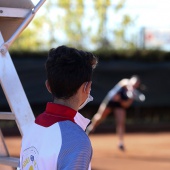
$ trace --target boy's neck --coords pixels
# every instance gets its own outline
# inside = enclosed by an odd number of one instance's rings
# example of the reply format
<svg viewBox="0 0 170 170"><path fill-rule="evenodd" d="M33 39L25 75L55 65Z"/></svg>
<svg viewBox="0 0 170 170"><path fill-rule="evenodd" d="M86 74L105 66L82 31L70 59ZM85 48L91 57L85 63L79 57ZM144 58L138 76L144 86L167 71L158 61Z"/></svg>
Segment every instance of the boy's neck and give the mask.
<svg viewBox="0 0 170 170"><path fill-rule="evenodd" d="M70 99L59 99L55 98L54 101L54 103L66 106L71 108L77 111L78 111L78 107L80 107L76 104L78 103L73 99L72 98Z"/></svg>

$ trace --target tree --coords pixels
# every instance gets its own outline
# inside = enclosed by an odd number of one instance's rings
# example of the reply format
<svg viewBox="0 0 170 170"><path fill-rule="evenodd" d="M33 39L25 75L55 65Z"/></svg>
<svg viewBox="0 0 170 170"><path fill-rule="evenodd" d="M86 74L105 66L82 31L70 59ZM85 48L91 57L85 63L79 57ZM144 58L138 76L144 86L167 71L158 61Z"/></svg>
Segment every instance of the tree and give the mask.
<svg viewBox="0 0 170 170"><path fill-rule="evenodd" d="M99 48L130 48L134 47L134 43L132 39L128 40L126 36L128 28L130 28L134 23L134 19L127 14L123 14L118 23L113 20L113 16L119 15L123 8L125 4L125 0L121 0L116 4L113 3L112 0L98 0L94 1L72 0L59 0L55 1L51 0L48 0L43 7L41 14L32 22L31 27L26 29L18 39L13 46L14 49L18 47L21 49L27 49L25 48L34 49L48 49L51 47L59 45L64 44L76 47L81 48L92 50Z"/></svg>
<svg viewBox="0 0 170 170"><path fill-rule="evenodd" d="M40 49L41 43L42 43L40 38L36 38L40 36L38 31L36 30L39 29L41 27L41 23L40 25L39 20L34 20L32 25L31 25L23 31L24 32L19 35L19 36L14 42L10 48L10 50L22 50L24 51L29 50L33 51L38 49L39 47Z"/></svg>

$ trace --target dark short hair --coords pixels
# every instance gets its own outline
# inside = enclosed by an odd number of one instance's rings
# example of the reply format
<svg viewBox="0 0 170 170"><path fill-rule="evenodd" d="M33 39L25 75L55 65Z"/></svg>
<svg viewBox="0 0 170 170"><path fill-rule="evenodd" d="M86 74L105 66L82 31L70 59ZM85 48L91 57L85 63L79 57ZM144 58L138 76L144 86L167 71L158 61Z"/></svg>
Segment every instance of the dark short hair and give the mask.
<svg viewBox="0 0 170 170"><path fill-rule="evenodd" d="M70 48L66 46L60 46L57 48L53 48L49 51L47 60L45 65L46 67L47 78L51 89L52 95L57 98L67 99L74 95L82 84L85 82L91 81L92 80L92 76L93 70L96 66L97 62L97 59L92 53L83 51L82 50L78 50L74 48Z"/></svg>

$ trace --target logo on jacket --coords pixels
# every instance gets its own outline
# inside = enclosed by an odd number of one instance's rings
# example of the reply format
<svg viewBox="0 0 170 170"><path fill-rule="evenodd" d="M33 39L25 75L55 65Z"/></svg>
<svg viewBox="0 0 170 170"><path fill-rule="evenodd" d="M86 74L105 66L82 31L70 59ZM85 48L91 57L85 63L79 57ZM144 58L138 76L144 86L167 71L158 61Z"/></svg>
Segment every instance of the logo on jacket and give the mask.
<svg viewBox="0 0 170 170"><path fill-rule="evenodd" d="M38 170L37 160L38 158L38 152L35 147L31 147L25 150L24 151L22 156L22 160L21 164L22 162L21 166L22 170Z"/></svg>

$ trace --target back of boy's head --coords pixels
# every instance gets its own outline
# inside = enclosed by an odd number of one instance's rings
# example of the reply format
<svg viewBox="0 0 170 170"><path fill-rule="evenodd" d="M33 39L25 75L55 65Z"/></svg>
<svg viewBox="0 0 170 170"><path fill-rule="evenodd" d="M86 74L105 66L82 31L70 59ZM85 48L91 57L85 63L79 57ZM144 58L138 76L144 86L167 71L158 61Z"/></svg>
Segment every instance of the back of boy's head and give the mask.
<svg viewBox="0 0 170 170"><path fill-rule="evenodd" d="M91 81L92 77L92 73L97 63L97 59L96 58L92 53L79 50L75 49L76 48L71 48L64 46L59 46L58 48L54 48L49 51L48 57L46 63L46 68L47 78L50 86L51 92L54 97L63 99L67 99L74 95L82 84L85 82Z"/></svg>

